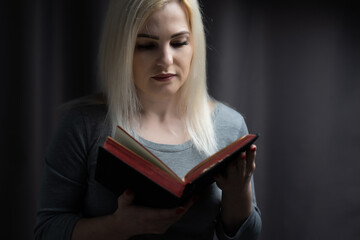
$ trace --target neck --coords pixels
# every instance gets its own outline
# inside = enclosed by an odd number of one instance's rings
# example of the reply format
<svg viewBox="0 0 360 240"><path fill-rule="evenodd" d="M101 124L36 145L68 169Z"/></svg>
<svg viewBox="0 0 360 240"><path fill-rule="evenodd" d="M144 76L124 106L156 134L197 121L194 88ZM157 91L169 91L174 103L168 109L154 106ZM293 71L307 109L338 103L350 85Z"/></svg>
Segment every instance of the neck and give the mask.
<svg viewBox="0 0 360 240"><path fill-rule="evenodd" d="M138 94L142 109L141 112L141 117L143 118L150 117L150 115L154 121L156 119L160 121L164 121L169 118L181 118L181 116L179 112L178 111L178 96L162 97L154 98L145 96L141 94Z"/></svg>
<svg viewBox="0 0 360 240"><path fill-rule="evenodd" d="M178 112L177 105L178 102L176 97L170 98L147 98L140 95L139 99L142 105L142 109L140 119L140 125L138 130L138 134L144 138L151 141L159 143L174 144L180 144L190 139L185 128L183 120L183 116Z"/></svg>

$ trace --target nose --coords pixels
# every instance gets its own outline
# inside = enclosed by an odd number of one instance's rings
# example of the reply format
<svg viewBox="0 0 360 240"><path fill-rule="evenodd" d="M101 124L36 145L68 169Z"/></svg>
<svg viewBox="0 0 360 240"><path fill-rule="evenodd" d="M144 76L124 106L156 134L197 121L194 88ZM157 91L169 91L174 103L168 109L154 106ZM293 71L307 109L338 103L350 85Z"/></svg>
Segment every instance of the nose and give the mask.
<svg viewBox="0 0 360 240"><path fill-rule="evenodd" d="M167 46L162 47L164 48L160 48L159 53L158 62L157 60L157 65L162 67L166 69L173 64L173 53L171 49Z"/></svg>

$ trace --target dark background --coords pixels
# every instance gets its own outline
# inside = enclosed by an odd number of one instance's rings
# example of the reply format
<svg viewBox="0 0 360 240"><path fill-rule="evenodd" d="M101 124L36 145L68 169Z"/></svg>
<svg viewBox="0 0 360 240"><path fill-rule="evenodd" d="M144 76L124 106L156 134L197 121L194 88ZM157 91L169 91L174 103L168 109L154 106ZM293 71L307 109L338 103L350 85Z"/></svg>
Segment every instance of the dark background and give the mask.
<svg viewBox="0 0 360 240"><path fill-rule="evenodd" d="M360 239L360 42L360 8L356 6L356 1L250 1L228 0L217 1L203 0L205 23L207 28L209 89L213 97L231 105L245 116L250 132L260 132L255 180L257 199L262 212L263 226L261 240L348 239ZM99 91L97 80L96 59L100 32L107 1L99 0L78 1L58 0L0 1L0 12L1 146L0 178L1 190L1 239L32 239L39 185L45 148L56 126L56 114L59 106L68 100Z"/></svg>

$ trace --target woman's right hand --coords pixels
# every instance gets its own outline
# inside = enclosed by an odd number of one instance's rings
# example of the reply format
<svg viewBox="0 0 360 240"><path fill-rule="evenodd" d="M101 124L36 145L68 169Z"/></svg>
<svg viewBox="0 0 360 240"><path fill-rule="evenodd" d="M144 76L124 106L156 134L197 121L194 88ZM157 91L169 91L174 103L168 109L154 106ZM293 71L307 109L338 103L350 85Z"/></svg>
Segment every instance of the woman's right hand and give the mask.
<svg viewBox="0 0 360 240"><path fill-rule="evenodd" d="M186 211L190 208L194 201L189 201L186 205L171 209L160 209L138 206L132 204L134 198L134 194L130 190L126 190L118 199L118 209L114 212L113 217L113 230L118 233L115 235L121 236L122 239L126 239L132 236L142 234L160 234L165 233L167 229L181 218Z"/></svg>

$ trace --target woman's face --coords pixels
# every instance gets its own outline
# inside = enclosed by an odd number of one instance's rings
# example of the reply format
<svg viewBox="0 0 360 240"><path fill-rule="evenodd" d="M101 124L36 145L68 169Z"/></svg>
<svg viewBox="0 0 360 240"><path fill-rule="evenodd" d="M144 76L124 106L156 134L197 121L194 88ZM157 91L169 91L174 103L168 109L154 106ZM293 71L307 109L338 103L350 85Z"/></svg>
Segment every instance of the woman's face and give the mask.
<svg viewBox="0 0 360 240"><path fill-rule="evenodd" d="M176 94L188 77L193 53L193 44L187 16L180 4L176 1L172 1L163 8L152 13L138 33L134 53L133 65L134 79L138 94L142 97L153 99L176 96Z"/></svg>

